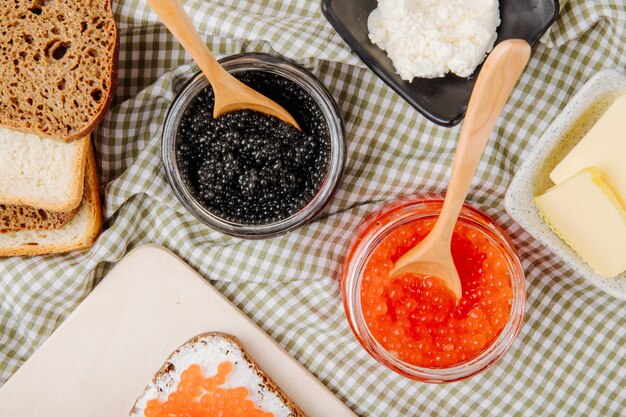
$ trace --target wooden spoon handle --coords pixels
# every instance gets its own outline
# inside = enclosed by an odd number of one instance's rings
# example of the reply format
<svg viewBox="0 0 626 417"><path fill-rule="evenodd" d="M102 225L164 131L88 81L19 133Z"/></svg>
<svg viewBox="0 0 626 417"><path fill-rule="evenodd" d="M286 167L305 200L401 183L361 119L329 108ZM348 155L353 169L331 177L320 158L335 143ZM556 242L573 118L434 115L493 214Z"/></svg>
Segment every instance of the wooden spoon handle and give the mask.
<svg viewBox="0 0 626 417"><path fill-rule="evenodd" d="M503 41L494 48L487 58L480 72L471 96L454 158L450 180L441 214L435 227L445 227L441 236L451 237L459 214L468 191L471 181L475 174L490 135L497 120L512 90L528 61L530 54L530 46L525 40L513 39Z"/></svg>
<svg viewBox="0 0 626 417"><path fill-rule="evenodd" d="M146 0L161 20L189 54L212 84L218 79L217 74L225 71L208 49L179 0Z"/></svg>

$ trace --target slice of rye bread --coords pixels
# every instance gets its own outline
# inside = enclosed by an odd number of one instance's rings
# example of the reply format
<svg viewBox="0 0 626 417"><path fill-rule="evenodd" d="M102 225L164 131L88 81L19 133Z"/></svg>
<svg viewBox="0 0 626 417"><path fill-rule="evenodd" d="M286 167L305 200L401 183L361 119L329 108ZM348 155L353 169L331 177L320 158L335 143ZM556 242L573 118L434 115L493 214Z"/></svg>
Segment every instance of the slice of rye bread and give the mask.
<svg viewBox="0 0 626 417"><path fill-rule="evenodd" d="M15 232L26 230L48 230L59 229L69 222L75 216L79 209L78 207L71 211L67 212L59 212L49 211L30 206L0 204L0 233Z"/></svg>
<svg viewBox="0 0 626 417"><path fill-rule="evenodd" d="M0 234L0 256L30 256L53 253L60 253L78 250L84 250L90 248L94 243L102 228L102 220L98 178L95 158L91 144L88 148L85 176L84 197L75 216L62 228L54 230L28 230Z"/></svg>
<svg viewBox="0 0 626 417"><path fill-rule="evenodd" d="M137 400L129 415L131 417L143 417L148 400L156 399L162 402L166 400L171 392L175 391L178 386L181 373L192 364L200 365L204 377L209 377L216 374L218 365L224 361L229 361L234 364L232 373L228 377L222 387L232 388L242 386L246 387L249 392L248 398L252 400L256 406L264 411L273 413L275 417L305 417L305 415L280 389L262 369L253 361L239 341L233 336L224 333L212 332L198 335L186 342L170 355Z"/></svg>
<svg viewBox="0 0 626 417"><path fill-rule="evenodd" d="M68 143L21 132L4 127L0 127L0 204L25 205L51 211L67 212L76 209L82 201L86 158L89 145L89 136Z"/></svg>
<svg viewBox="0 0 626 417"><path fill-rule="evenodd" d="M110 0L21 0L9 1L0 1L0 124L22 131L67 141L82 137L90 133L102 118L112 99L118 62L118 35Z"/></svg>

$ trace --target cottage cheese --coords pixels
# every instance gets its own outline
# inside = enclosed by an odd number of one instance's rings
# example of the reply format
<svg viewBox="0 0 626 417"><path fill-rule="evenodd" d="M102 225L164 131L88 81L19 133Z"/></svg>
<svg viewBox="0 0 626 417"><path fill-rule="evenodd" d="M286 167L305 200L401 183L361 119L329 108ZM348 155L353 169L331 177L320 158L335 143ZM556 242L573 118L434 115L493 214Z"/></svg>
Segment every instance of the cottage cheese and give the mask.
<svg viewBox="0 0 626 417"><path fill-rule="evenodd" d="M387 52L401 78L410 82L414 77L432 78L443 77L447 72L452 72L462 77L468 77L484 59L487 52L491 51L496 38L496 30L500 23L498 4L498 0L379 0L378 7L370 15L368 19L369 36L372 42Z"/></svg>

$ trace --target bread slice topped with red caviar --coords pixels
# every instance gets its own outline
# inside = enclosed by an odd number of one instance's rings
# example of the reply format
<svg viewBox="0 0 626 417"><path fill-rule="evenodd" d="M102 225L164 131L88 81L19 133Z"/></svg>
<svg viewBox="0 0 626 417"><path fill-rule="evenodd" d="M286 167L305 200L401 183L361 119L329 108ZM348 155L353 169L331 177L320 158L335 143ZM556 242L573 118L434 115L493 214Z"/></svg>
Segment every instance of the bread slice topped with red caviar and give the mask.
<svg viewBox="0 0 626 417"><path fill-rule="evenodd" d="M112 98L118 61L118 34L110 0L9 0L0 2L0 124L16 130L65 141L69 141L83 137L90 133L103 117Z"/></svg>
<svg viewBox="0 0 626 417"><path fill-rule="evenodd" d="M233 336L221 333L205 333L192 338L172 353L152 379L136 402L129 415L131 417L183 417L190 416L213 417L218 416L239 417L306 417L303 413L280 389L271 379L251 358L237 339Z"/></svg>

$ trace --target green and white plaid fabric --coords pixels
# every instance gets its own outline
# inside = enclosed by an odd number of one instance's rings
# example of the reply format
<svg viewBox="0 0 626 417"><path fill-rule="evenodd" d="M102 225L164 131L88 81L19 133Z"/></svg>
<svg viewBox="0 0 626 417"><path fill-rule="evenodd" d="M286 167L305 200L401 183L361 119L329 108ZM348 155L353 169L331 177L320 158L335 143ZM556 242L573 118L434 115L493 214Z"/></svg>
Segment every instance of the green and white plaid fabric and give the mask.
<svg viewBox="0 0 626 417"><path fill-rule="evenodd" d="M219 57L250 50L284 55L312 70L328 88L338 103L345 120L349 146L346 174L339 192L318 221L281 237L263 241L247 241L226 237L200 224L178 203L166 180L160 157L161 129L168 107L183 84L195 71L190 59L142 0L113 0L120 31L119 83L115 103L94 136L104 196L105 230L90 252L28 259L13 258L0 261L0 383L4 382L42 343L124 254L141 243L154 242L173 250L219 289L360 416L449 415L501 416L506 415L606 416L626 414L626 303L596 290L510 220L503 209L503 196L514 173L544 130L588 78L605 67L626 71L626 5L623 0L570 0L562 6L561 16L537 47L494 132L470 192L469 201L489 214L511 234L520 253L527 276L527 312L523 328L506 357L484 373L466 381L442 386L417 383L395 374L371 359L355 340L344 317L337 278L346 244L363 217L399 196L415 192L443 192L459 128L445 129L431 124L396 95L355 57L322 16L318 0L188 0L184 3L210 47Z"/></svg>

